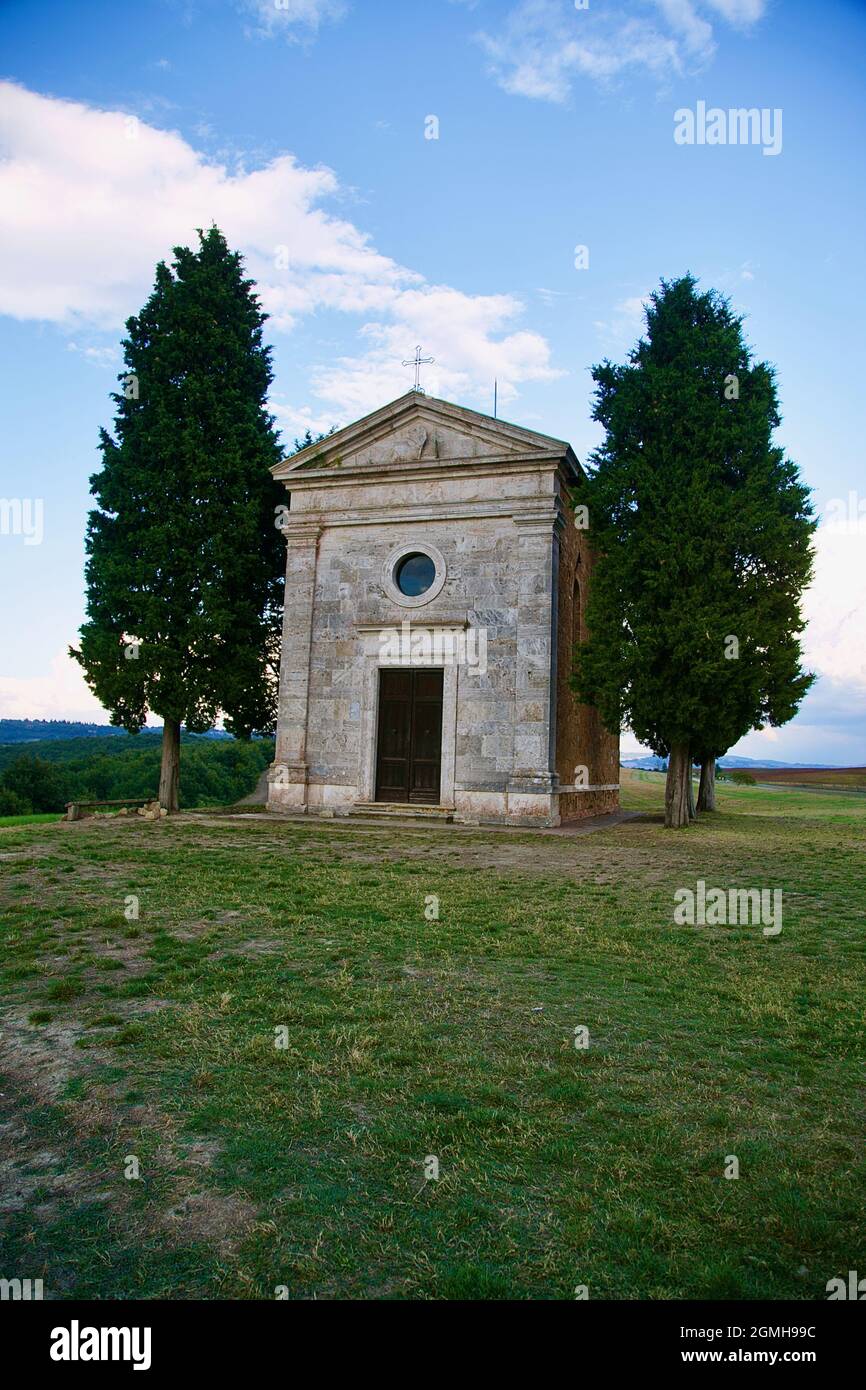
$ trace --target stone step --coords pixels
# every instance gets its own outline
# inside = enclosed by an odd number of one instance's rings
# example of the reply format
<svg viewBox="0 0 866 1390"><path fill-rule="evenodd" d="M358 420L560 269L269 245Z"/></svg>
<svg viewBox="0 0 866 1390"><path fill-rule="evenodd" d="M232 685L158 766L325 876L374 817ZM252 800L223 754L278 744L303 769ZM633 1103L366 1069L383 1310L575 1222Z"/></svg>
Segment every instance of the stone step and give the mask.
<svg viewBox="0 0 866 1390"><path fill-rule="evenodd" d="M356 802L349 814L350 816L395 819L404 818L433 820L440 823L452 823L454 814L453 809L448 807L410 803Z"/></svg>

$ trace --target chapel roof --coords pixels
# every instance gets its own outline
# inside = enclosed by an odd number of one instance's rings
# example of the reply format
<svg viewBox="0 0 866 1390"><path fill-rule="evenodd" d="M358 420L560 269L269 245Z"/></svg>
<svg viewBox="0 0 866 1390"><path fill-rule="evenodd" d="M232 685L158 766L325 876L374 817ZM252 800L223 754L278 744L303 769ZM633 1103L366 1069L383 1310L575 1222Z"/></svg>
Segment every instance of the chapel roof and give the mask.
<svg viewBox="0 0 866 1390"><path fill-rule="evenodd" d="M332 468L373 470L422 463L476 464L488 459L509 462L561 459L568 472L576 477L581 472L578 460L567 442L413 389L391 402L284 459L270 470L276 479L286 481L302 470L318 471Z"/></svg>

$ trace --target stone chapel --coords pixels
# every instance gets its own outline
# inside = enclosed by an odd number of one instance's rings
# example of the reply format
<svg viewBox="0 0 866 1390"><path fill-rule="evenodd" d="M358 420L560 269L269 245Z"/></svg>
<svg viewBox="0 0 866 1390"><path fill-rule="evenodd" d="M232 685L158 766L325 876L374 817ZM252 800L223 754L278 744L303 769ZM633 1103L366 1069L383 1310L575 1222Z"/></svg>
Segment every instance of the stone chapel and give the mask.
<svg viewBox="0 0 866 1390"><path fill-rule="evenodd" d="M614 811L618 807L619 741L604 730L594 709L577 704L569 684L575 644L581 641L591 557L567 497L581 467L569 444L425 394L417 389L283 461L272 470L287 492L283 517L287 562L275 761L269 771L268 809L328 815L411 814L468 823L549 826Z"/></svg>

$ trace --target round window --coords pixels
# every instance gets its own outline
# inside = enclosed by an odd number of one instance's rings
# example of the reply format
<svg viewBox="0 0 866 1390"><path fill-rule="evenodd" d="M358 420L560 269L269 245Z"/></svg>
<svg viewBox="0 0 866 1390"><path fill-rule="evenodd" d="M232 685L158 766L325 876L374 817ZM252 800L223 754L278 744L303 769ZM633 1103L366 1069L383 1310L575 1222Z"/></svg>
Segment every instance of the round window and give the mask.
<svg viewBox="0 0 866 1390"><path fill-rule="evenodd" d="M433 559L427 554L417 552L406 555L398 562L394 574L394 580L401 593L408 597L417 597L425 593L433 584L436 572Z"/></svg>

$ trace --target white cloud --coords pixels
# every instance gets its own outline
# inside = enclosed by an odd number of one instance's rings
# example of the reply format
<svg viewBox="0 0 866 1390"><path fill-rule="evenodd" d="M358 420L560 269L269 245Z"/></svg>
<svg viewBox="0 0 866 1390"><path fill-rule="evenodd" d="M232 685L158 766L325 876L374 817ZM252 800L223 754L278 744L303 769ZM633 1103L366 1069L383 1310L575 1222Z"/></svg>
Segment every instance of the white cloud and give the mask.
<svg viewBox="0 0 866 1390"><path fill-rule="evenodd" d="M0 717L12 719L68 719L108 723L108 715L85 683L81 667L70 658L65 646L53 656L46 673L38 676L22 678L0 675Z"/></svg>
<svg viewBox="0 0 866 1390"><path fill-rule="evenodd" d="M815 572L813 582L804 599L803 611L807 623L803 639L805 668L815 672L819 678L807 695L795 720L781 728L748 735L733 751L746 756L796 762L820 762L843 765L866 764L866 552L861 535L822 524L815 535Z"/></svg>
<svg viewBox="0 0 866 1390"><path fill-rule="evenodd" d="M278 400L270 399L269 406L286 441L291 441L297 438L303 438L308 430L315 436L325 433L330 429L334 421L325 415L316 413L307 406L295 406Z"/></svg>
<svg viewBox="0 0 866 1390"><path fill-rule="evenodd" d="M379 252L359 227L324 210L321 204L341 191L336 175L327 168L307 168L285 154L253 172L208 160L176 133L158 130L132 116L38 95L8 81L0 87L0 311L19 318L48 320L70 329L95 327L117 333L125 317L139 308L152 284L154 265L177 244L195 242L195 229L216 222L245 257L275 331L289 332L301 318L327 309L358 317L360 352L314 374L329 409L353 413L376 407L412 383L399 364L419 340L438 359L442 387L458 395L486 394L498 375L506 398L522 381L553 377L547 342L537 333L512 328L523 306L511 295L475 296L450 287L428 284L422 275Z"/></svg>
<svg viewBox="0 0 866 1390"><path fill-rule="evenodd" d="M252 14L257 22L256 32L268 36L279 34L292 39L296 37L295 30L299 28L315 32L323 23L337 21L344 16L348 8L344 0L240 0L240 8L245 12Z"/></svg>
<svg viewBox="0 0 866 1390"><path fill-rule="evenodd" d="M710 8L715 11L731 24L747 26L753 24L762 18L767 8L767 0L705 0Z"/></svg>
<svg viewBox="0 0 866 1390"><path fill-rule="evenodd" d="M710 57L714 49L712 25L698 14L692 0L655 0L663 19L674 33L679 37L688 53L703 58Z"/></svg>
<svg viewBox="0 0 866 1390"><path fill-rule="evenodd" d="M659 75L681 66L676 42L659 34L651 24L639 19L626 21L615 32L607 15L589 18L588 13L569 14L557 0L524 0L506 19L502 32L495 36L485 33L478 36L490 60L491 71L508 93L562 103L568 98L574 76L584 76L605 83L629 67L645 67ZM575 26L586 25L584 32Z"/></svg>
<svg viewBox="0 0 866 1390"><path fill-rule="evenodd" d="M67 344L67 350L84 356L86 360L98 366L109 367L120 364L120 353L118 348L114 346L99 346L81 345L71 339Z"/></svg>
<svg viewBox="0 0 866 1390"><path fill-rule="evenodd" d="M642 295L629 296L615 303L609 319L593 321L598 332L605 352L611 356L623 357L633 347L645 328L645 310L649 300L649 292Z"/></svg>
<svg viewBox="0 0 866 1390"><path fill-rule="evenodd" d="M288 327L294 310L308 311L343 294L354 302L414 278L370 246L368 238L351 224L321 212L315 204L338 189L336 176L326 168L307 169L288 154L251 173L206 160L176 133L162 131L124 113L100 111L75 102L44 97L7 82L0 84L0 312L69 324L81 320L113 329L138 306L152 279L155 262L213 220L270 276L278 307ZM276 245L287 244L292 260L289 274L274 271Z"/></svg>
<svg viewBox="0 0 866 1390"><path fill-rule="evenodd" d="M628 71L645 70L658 80L708 62L716 49L712 18L717 17L744 29L763 16L767 0L649 0L656 14L649 13L647 0L626 0L615 12L599 7L578 10L570 0L519 0L495 33L483 32L477 36L488 56L492 73L506 92L561 103L568 99L574 79L583 76L605 84Z"/></svg>
<svg viewBox="0 0 866 1390"><path fill-rule="evenodd" d="M816 673L818 679L808 694L794 720L780 728L751 732L729 751L738 755L779 761L863 766L866 762L866 546L854 520L845 528L821 524L815 535L815 574L802 604L806 626L803 638L805 668ZM650 752L636 744L630 732L623 737L623 758Z"/></svg>
<svg viewBox="0 0 866 1390"><path fill-rule="evenodd" d="M862 534L840 531L831 526L821 525L815 535L815 577L804 601L804 614L808 622L804 642L806 663L821 675L841 684L860 701L860 719L866 719L866 552Z"/></svg>
<svg viewBox="0 0 866 1390"><path fill-rule="evenodd" d="M494 379L499 381L499 397L504 405L516 396L515 382L551 378L561 374L551 367L548 344L540 334L524 330L501 336L523 307L511 295L469 296L446 286L427 286L402 291L392 298L390 322L366 325L364 336L373 346L361 356L341 358L336 365L319 369L314 376L317 395L336 404L349 419L401 393L412 383L413 371L402 366L402 361L413 354L406 344L422 343L425 355L436 359L433 365L423 368L422 385L432 394L458 400L492 397Z"/></svg>

